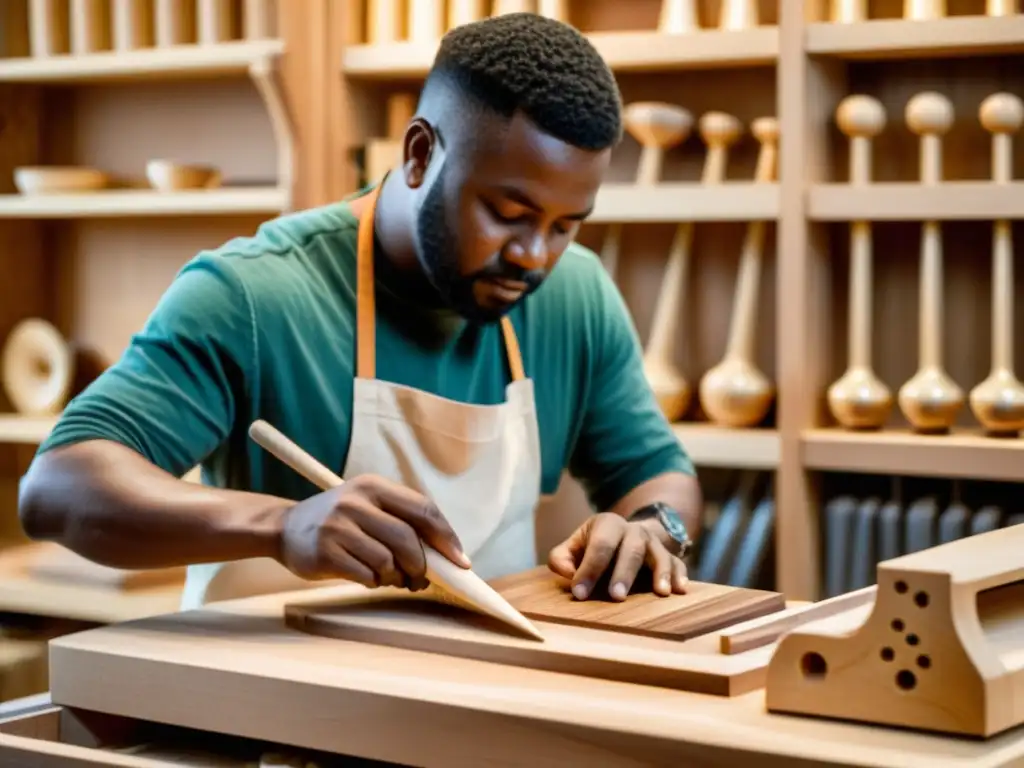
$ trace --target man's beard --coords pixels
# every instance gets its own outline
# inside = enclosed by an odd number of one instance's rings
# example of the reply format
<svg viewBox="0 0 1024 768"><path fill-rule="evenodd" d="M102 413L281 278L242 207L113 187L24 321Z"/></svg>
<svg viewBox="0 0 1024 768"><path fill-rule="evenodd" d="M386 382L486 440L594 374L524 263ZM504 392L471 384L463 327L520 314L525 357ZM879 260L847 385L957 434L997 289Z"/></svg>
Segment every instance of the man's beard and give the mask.
<svg viewBox="0 0 1024 768"><path fill-rule="evenodd" d="M524 297L538 287L544 275L539 271L526 271L505 262L497 255L484 268L470 275L462 275L459 269L458 256L460 252L457 234L446 218L445 199L445 180L447 168L443 168L425 197L416 221L417 254L428 279L447 306L467 320L474 323L495 323L510 307L494 308L482 307L476 299L473 288L476 280L490 278L503 278L522 281L529 286Z"/></svg>

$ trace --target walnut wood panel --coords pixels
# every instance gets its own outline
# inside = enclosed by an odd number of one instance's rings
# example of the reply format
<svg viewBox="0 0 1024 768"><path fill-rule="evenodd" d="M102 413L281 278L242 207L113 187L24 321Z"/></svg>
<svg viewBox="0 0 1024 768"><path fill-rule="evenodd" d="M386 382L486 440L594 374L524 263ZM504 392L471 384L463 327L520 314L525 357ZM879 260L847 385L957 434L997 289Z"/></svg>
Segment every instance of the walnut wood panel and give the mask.
<svg viewBox="0 0 1024 768"><path fill-rule="evenodd" d="M581 602L572 597L568 584L543 567L491 581L492 585L517 609L529 618L548 622L610 630L624 633L681 640L702 635L732 624L781 610L786 606L782 593L738 588L690 581L686 594L662 597L647 591L633 593L623 602L612 601L601 589L596 590L593 598Z"/></svg>
<svg viewBox="0 0 1024 768"><path fill-rule="evenodd" d="M718 638L710 635L683 641L625 636L619 632L556 624L540 624L544 642L524 638L493 619L426 598L391 589L366 590L358 588L328 600L285 606L285 622L291 627L310 634L346 640L608 680L724 696L739 695L761 687L772 648L764 648L732 657L718 653Z"/></svg>

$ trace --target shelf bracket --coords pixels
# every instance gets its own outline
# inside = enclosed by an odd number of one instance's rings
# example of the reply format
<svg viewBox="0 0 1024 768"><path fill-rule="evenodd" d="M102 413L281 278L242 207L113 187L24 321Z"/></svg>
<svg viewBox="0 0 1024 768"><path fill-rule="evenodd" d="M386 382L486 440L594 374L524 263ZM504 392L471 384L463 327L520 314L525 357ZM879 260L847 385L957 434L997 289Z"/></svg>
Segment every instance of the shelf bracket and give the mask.
<svg viewBox="0 0 1024 768"><path fill-rule="evenodd" d="M249 74L267 109L277 148L277 186L285 192L286 198L284 213L291 212L295 193L294 186L295 140L294 125L285 103L277 62L279 54L262 55L249 65Z"/></svg>

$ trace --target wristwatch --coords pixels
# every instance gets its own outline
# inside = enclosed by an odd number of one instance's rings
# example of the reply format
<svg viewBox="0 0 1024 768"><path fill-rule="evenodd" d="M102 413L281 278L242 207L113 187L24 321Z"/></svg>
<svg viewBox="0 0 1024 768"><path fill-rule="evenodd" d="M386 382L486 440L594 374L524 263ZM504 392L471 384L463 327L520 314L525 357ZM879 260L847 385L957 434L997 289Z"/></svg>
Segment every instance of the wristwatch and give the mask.
<svg viewBox="0 0 1024 768"><path fill-rule="evenodd" d="M685 557L690 550L692 543L685 526L679 514L670 506L662 502L654 502L635 511L628 518L629 522L639 522L653 518L657 518L670 537L678 546L678 550L675 554L680 558Z"/></svg>

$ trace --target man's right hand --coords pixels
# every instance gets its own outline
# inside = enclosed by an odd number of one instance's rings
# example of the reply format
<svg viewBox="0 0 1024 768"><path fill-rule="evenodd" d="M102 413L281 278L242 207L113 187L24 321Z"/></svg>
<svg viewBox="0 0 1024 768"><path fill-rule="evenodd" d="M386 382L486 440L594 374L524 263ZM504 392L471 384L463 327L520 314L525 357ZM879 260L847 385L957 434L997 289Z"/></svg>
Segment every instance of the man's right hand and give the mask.
<svg viewBox="0 0 1024 768"><path fill-rule="evenodd" d="M340 487L323 492L295 505L286 512L281 540L281 561L289 570L305 580L347 579L369 587L384 586L404 587L416 592L428 586L423 541L461 567L470 568L470 563L454 530L434 503L417 492L379 476L366 474L353 478Z"/></svg>

